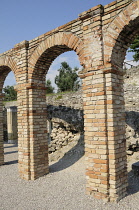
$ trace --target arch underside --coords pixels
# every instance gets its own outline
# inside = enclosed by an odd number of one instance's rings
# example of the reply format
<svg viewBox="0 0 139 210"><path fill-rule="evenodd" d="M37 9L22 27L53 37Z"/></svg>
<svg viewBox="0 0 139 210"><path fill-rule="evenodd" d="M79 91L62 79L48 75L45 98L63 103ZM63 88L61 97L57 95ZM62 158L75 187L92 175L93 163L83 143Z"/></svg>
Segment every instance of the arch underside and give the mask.
<svg viewBox="0 0 139 210"><path fill-rule="evenodd" d="M65 45L61 45L57 46L59 45L46 49L48 50L44 51L37 61L36 63L32 77L32 78L37 79L39 79L39 81L45 80L45 77L53 61L61 54L65 52L72 51L72 49L71 49Z"/></svg>
<svg viewBox="0 0 139 210"><path fill-rule="evenodd" d="M0 66L0 89L2 90L4 82L7 76L11 71L11 69L9 67L5 66Z"/></svg>
<svg viewBox="0 0 139 210"><path fill-rule="evenodd" d="M123 66L123 62L125 58L127 51L127 50L136 37L137 36L139 35L139 18L138 16L135 20L131 20L129 23L129 25L126 25L120 33L116 41L116 43L114 47L113 48L112 52L111 61L113 65L118 67L118 69L122 71Z"/></svg>

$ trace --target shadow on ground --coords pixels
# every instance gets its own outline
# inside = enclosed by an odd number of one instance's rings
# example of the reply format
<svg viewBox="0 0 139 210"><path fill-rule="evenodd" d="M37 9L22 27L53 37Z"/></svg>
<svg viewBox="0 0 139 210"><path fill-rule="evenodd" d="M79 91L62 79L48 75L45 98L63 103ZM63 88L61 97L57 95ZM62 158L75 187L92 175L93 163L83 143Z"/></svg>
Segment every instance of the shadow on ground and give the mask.
<svg viewBox="0 0 139 210"><path fill-rule="evenodd" d="M4 153L5 156L8 155L16 153L18 153L17 149L18 145L17 144L13 144L11 145L6 142L4 142L4 148L9 150L5 152ZM4 164L4 165L8 165L17 164L18 162L17 158L16 160L6 161ZM11 149L11 150L15 149L13 150L15 151L10 151L10 147Z"/></svg>
<svg viewBox="0 0 139 210"><path fill-rule="evenodd" d="M18 162L18 160L12 160L14 161L9 161L4 163L4 165L8 165L17 164Z"/></svg>
<svg viewBox="0 0 139 210"><path fill-rule="evenodd" d="M75 146L72 148L66 153L65 154L59 161L49 166L50 173L52 173L63 170L69 167L78 161L84 154L84 139L82 138L80 138ZM8 165L17 164L18 162L18 160L12 160L14 161L9 161L4 163L4 165ZM9 151L4 153L6 155L14 153L17 153L17 151ZM10 148L17 147L17 145L13 145L11 146L5 145L5 148Z"/></svg>
<svg viewBox="0 0 139 210"><path fill-rule="evenodd" d="M15 144L11 145L7 144L9 143L3 143L5 144L4 147L5 148L11 148L15 147L15 149L18 145Z"/></svg>
<svg viewBox="0 0 139 210"><path fill-rule="evenodd" d="M13 153L17 153L19 151L11 151L9 152L5 152L4 155L13 154Z"/></svg>
<svg viewBox="0 0 139 210"><path fill-rule="evenodd" d="M66 153L65 154L59 161L51 165L50 165L49 169L50 173L52 173L60 171L65 169L69 167L78 161L84 154L84 144L83 139L79 139L77 144L71 149Z"/></svg>
<svg viewBox="0 0 139 210"><path fill-rule="evenodd" d="M131 170L128 174L128 184L129 184L127 189L128 195L134 194L138 192L139 192L139 176L135 175L133 172L133 170Z"/></svg>
<svg viewBox="0 0 139 210"><path fill-rule="evenodd" d="M77 144L66 153L65 154L59 161L51 165L50 164L49 170L50 168L50 173L54 173L65 169L69 167L78 161L84 154L84 143L82 139L79 139ZM132 170L128 173L128 181L127 196L132 195L130 194L135 194L135 193L139 192L139 176L135 175ZM4 165L8 165L17 164L18 162L18 160L13 160L11 161L5 162ZM5 155L15 153L18 151L10 151L12 152L8 152L4 153L7 154ZM17 146L13 145L11 146L5 146L5 148L15 147Z"/></svg>

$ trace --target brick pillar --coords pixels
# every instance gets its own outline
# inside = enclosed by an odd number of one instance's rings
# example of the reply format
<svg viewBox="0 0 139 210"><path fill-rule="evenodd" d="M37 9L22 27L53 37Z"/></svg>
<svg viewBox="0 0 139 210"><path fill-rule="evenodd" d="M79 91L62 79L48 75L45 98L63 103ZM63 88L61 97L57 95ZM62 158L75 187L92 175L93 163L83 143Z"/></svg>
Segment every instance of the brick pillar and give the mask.
<svg viewBox="0 0 139 210"><path fill-rule="evenodd" d="M91 194L95 197L108 201L118 200L125 196L127 183L125 141L124 113L123 94L122 84L123 84L122 76L110 73L106 74L102 71L98 70L98 71L91 73L87 73L83 81L83 92L84 116L85 138L85 149L86 161L87 169L86 167L87 187L87 193Z"/></svg>
<svg viewBox="0 0 139 210"><path fill-rule="evenodd" d="M109 163L109 195L110 201L118 201L127 195L127 165L126 148L125 127L125 112L124 99L123 80L123 76L120 72L111 70L113 71L109 72L111 71L106 71L105 77L106 91L107 99L106 103L107 109L107 131L108 141Z"/></svg>
<svg viewBox="0 0 139 210"><path fill-rule="evenodd" d="M106 107L105 105L106 99L104 82L104 78L102 72L98 72L90 73L86 74L86 76L83 80L83 96L84 114L84 118L85 140L85 144L86 166L87 164L86 172L87 184L86 188L88 194L92 194L94 197L103 199L108 201L108 195L109 185L108 178L109 180L108 162L109 164L108 157L108 141L106 129Z"/></svg>
<svg viewBox="0 0 139 210"><path fill-rule="evenodd" d="M8 139L8 143L17 144L18 140L17 131L17 107L15 106L10 106L12 107L8 107L7 110L7 125Z"/></svg>
<svg viewBox="0 0 139 210"><path fill-rule="evenodd" d="M4 163L4 146L3 143L4 145L3 134L3 106L2 101L3 95L1 92L0 99L0 165L3 165Z"/></svg>
<svg viewBox="0 0 139 210"><path fill-rule="evenodd" d="M35 85L33 86L28 87L29 93L29 118L30 138L30 166L31 176L31 180L33 180L48 173L49 172L48 155L48 148L47 129L47 122L46 103L46 88L44 87L39 87Z"/></svg>
<svg viewBox="0 0 139 210"><path fill-rule="evenodd" d="M18 106L17 111L18 129L18 164L19 174L21 178L26 180L30 180L30 148L29 129L29 118L28 113L29 115L28 108L28 91L26 86L28 85L24 84L21 84L23 85L18 85L15 87L17 92L17 98Z"/></svg>
<svg viewBox="0 0 139 210"><path fill-rule="evenodd" d="M26 84L24 88L22 84L22 86L18 87L18 136L19 158L19 170L20 176L24 179L29 180L33 180L48 173L49 172L48 165L48 152L47 131L47 127L46 120L47 122L46 109L46 93L45 88L34 86L31 84Z"/></svg>

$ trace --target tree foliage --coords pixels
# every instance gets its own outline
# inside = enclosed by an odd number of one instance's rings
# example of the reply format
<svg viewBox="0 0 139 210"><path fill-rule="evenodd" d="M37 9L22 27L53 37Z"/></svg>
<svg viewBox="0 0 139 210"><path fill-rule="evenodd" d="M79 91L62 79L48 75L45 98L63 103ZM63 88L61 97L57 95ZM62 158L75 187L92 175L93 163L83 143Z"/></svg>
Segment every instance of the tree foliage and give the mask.
<svg viewBox="0 0 139 210"><path fill-rule="evenodd" d="M46 94L49 94L54 92L54 86L53 88L50 80L49 78L47 81L46 79L46 88L47 86Z"/></svg>
<svg viewBox="0 0 139 210"><path fill-rule="evenodd" d="M133 52L134 53L133 57L134 61L138 61L139 59L139 37L138 35L130 46L130 50L127 51L129 52Z"/></svg>
<svg viewBox="0 0 139 210"><path fill-rule="evenodd" d="M3 91L5 94L4 100L6 101L10 101L17 100L17 92L15 91L13 86L5 86L7 87L3 88Z"/></svg>
<svg viewBox="0 0 139 210"><path fill-rule="evenodd" d="M60 68L59 70L58 68L59 76L58 74L55 78L55 83L58 87L58 92L73 91L74 91L78 90L80 86L79 82L79 78L77 74L77 71L80 70L76 67L74 67L74 69L71 68L67 62L62 62Z"/></svg>

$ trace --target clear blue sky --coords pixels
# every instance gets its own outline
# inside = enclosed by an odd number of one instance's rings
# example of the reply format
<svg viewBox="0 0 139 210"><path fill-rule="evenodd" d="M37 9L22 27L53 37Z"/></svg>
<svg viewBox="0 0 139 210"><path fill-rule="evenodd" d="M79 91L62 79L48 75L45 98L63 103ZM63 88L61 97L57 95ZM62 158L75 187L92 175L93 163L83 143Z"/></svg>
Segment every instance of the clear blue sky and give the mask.
<svg viewBox="0 0 139 210"><path fill-rule="evenodd" d="M1 0L0 3L1 10L0 13L0 26L1 30L0 37L0 53L10 49L17 43L21 42L23 40L30 40L46 32L77 18L80 13L89 9L94 6L100 4L105 5L113 1L110 0Z"/></svg>
<svg viewBox="0 0 139 210"><path fill-rule="evenodd" d="M78 14L100 4L105 5L112 2L112 0L1 0L0 3L1 10L0 13L0 26L1 30L0 35L0 54L14 47L14 45L24 40L30 40L44 33L75 19L78 18ZM61 62L65 56L67 61L72 61L71 65L80 66L77 58L75 55L75 64L73 61L74 54L69 54L61 55L63 57L59 58L54 62L52 66L49 74L51 74L50 78L57 73L53 70L58 67L55 63L60 64L60 60ZM4 84L7 85L13 85L15 82L11 73ZM71 58L67 58L68 56Z"/></svg>

